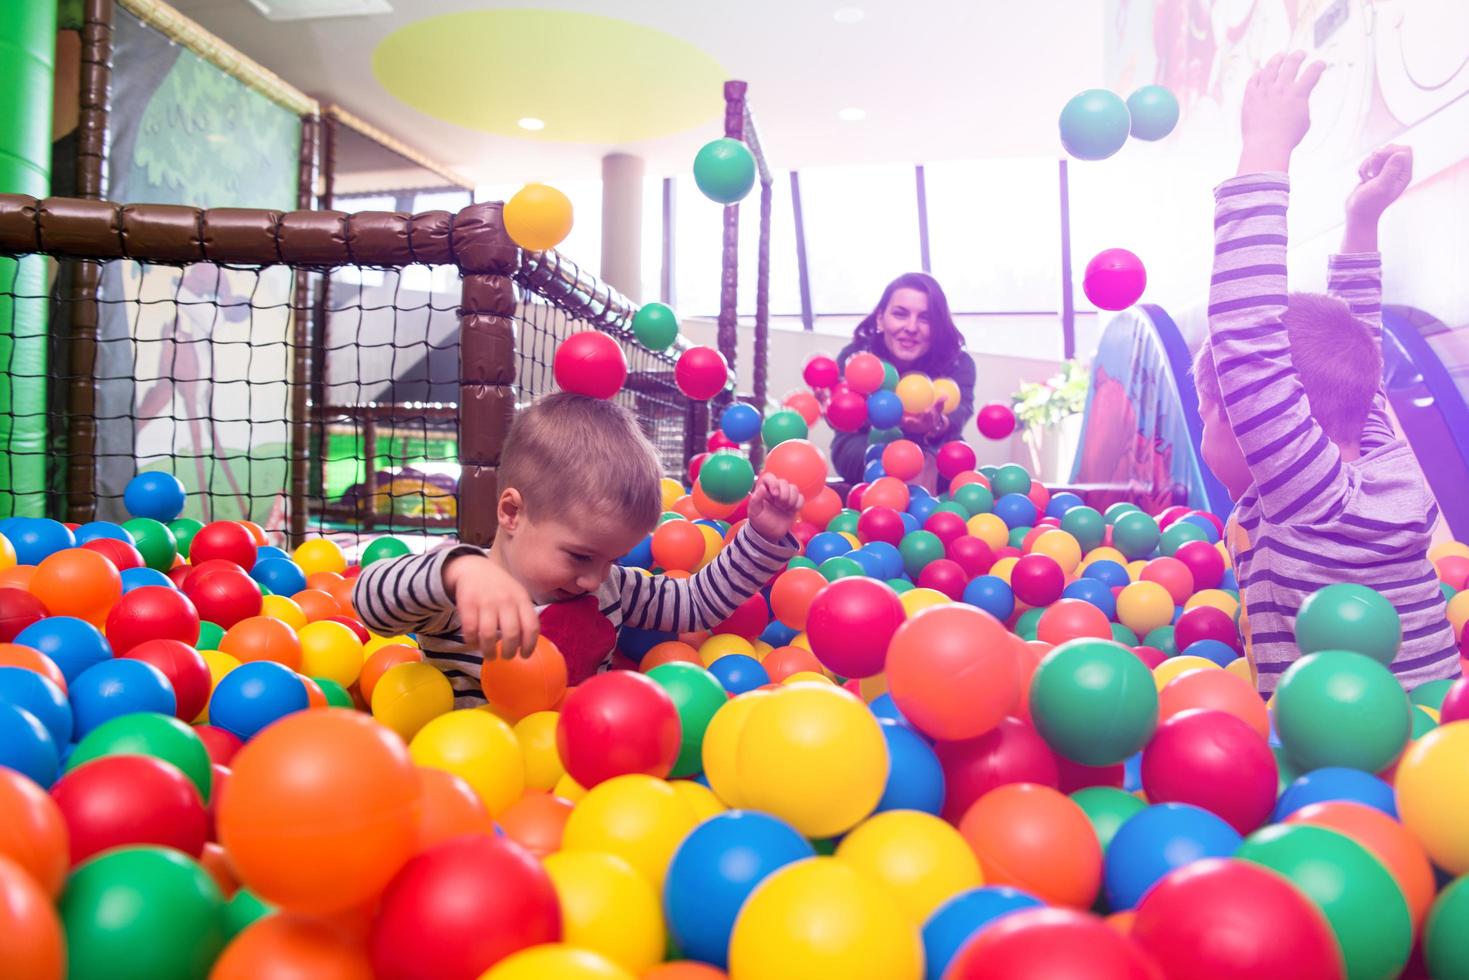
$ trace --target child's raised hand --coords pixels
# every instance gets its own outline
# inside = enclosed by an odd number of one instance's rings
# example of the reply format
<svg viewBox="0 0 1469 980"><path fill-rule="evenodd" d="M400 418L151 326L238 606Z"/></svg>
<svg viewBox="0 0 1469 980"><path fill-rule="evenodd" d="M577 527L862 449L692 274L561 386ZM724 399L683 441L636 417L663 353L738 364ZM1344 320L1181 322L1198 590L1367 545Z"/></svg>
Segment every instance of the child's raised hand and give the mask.
<svg viewBox="0 0 1469 980"><path fill-rule="evenodd" d="M1359 167L1359 183L1350 193L1346 202L1346 212L1349 218L1375 220L1400 196L1411 182L1412 176L1413 152L1411 147L1389 144L1373 151Z"/></svg>
<svg viewBox="0 0 1469 980"><path fill-rule="evenodd" d="M1309 98L1327 65L1317 60L1302 69L1306 53L1297 51L1287 55L1277 54L1252 76L1245 89L1241 119L1243 147L1239 170L1240 175L1270 171L1288 171L1291 154L1310 128Z"/></svg>
<svg viewBox="0 0 1469 980"><path fill-rule="evenodd" d="M784 538L797 518L804 501L795 485L768 472L761 475L752 492L748 507L748 522L767 541L777 542Z"/></svg>
<svg viewBox="0 0 1469 980"><path fill-rule="evenodd" d="M451 560L444 568L444 582L459 614L463 641L467 647L478 650L486 657L494 656L498 644L501 658L529 657L535 647L540 631L539 617L528 591L504 569L487 557L479 555L462 555Z"/></svg>

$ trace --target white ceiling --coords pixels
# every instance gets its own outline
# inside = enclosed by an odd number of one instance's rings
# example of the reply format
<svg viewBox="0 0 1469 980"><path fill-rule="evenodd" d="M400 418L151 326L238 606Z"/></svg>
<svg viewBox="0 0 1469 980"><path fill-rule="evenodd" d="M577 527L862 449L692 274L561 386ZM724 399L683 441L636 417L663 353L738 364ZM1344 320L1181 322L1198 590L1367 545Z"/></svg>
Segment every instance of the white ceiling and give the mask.
<svg viewBox="0 0 1469 980"><path fill-rule="evenodd" d="M246 0L172 0L181 11L307 93L342 106L481 184L595 177L603 154L615 150L642 155L651 174L666 175L687 171L697 146L722 133L722 115L712 114L706 125L674 136L619 145L557 143L492 135L432 119L388 94L371 73L371 55L382 38L421 18L475 9L532 7L593 13L650 26L696 45L750 85L750 103L772 168L1059 154L1055 120L1063 103L1079 90L1103 84L1103 0L601 0L525 0L503 3L462 0L394 0L391 15L271 23ZM864 14L856 23L838 23L836 11L855 6ZM866 111L863 122L843 122L836 114L849 106Z"/></svg>

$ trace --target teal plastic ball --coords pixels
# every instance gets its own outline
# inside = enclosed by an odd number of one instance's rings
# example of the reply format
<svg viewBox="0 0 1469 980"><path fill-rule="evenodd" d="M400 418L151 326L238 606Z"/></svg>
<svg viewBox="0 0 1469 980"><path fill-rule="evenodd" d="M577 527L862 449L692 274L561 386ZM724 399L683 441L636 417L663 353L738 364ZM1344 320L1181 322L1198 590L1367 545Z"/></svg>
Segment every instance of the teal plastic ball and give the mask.
<svg viewBox="0 0 1469 980"><path fill-rule="evenodd" d="M1060 115L1059 122L1061 141L1066 152L1081 160L1100 160L1112 156L1125 144L1131 127L1131 120L1126 103L1114 93L1104 89L1090 89L1080 93L1067 102Z"/></svg>
<svg viewBox="0 0 1469 980"><path fill-rule="evenodd" d="M756 177L756 166L752 154L740 140L724 137L705 144L696 155L693 168L696 185L705 196L717 203L727 205L737 203L745 197L753 187Z"/></svg>

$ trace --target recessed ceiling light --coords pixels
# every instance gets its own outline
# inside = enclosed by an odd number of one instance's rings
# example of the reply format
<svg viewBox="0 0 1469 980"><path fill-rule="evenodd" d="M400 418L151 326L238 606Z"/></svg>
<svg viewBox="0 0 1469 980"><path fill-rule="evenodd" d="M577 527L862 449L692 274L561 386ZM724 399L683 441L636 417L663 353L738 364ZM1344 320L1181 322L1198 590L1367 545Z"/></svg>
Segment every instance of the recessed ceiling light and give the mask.
<svg viewBox="0 0 1469 980"><path fill-rule="evenodd" d="M534 117L525 117L518 120L518 125L525 130L534 131L539 131L545 128L545 122L541 119Z"/></svg>
<svg viewBox="0 0 1469 980"><path fill-rule="evenodd" d="M855 107L846 107L838 111L838 116L842 121L851 122L861 121L866 118L866 114L865 110Z"/></svg>
<svg viewBox="0 0 1469 980"><path fill-rule="evenodd" d="M864 18L865 14L862 9L855 7L844 7L838 9L833 13L833 17L838 23L845 24L853 24L859 22Z"/></svg>

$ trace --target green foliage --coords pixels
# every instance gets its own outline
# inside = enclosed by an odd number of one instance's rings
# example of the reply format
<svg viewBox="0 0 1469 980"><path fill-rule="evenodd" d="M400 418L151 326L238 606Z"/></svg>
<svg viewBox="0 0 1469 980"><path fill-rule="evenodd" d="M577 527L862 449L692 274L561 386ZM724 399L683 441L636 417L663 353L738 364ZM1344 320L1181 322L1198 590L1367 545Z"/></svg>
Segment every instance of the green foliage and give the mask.
<svg viewBox="0 0 1469 980"><path fill-rule="evenodd" d="M1090 381L1089 373L1079 360L1070 360L1063 364L1061 372L1042 383L1024 382L1011 397L1013 409L1022 429L1041 429L1059 422L1066 417L1080 413L1084 408Z"/></svg>

